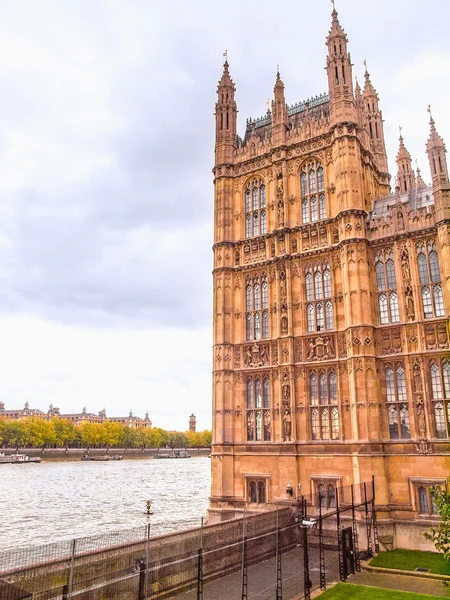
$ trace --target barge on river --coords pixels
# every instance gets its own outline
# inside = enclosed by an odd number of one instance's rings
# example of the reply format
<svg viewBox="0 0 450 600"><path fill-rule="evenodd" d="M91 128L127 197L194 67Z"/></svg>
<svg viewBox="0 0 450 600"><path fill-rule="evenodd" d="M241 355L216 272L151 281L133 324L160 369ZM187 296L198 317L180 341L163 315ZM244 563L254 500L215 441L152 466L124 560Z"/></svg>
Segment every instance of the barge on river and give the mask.
<svg viewBox="0 0 450 600"><path fill-rule="evenodd" d="M187 451L183 450L162 450L164 451L159 451L154 455L154 459L160 459L181 458L191 458L191 456Z"/></svg>
<svg viewBox="0 0 450 600"><path fill-rule="evenodd" d="M83 455L81 458L82 461L101 461L118 460L122 460L124 456L120 455L113 456L105 455L91 455L93 456L87 455Z"/></svg>
<svg viewBox="0 0 450 600"><path fill-rule="evenodd" d="M18 454L5 455L4 453L0 453L0 464L14 464L37 463L41 462L41 457L30 457L26 454L22 454L16 453Z"/></svg>

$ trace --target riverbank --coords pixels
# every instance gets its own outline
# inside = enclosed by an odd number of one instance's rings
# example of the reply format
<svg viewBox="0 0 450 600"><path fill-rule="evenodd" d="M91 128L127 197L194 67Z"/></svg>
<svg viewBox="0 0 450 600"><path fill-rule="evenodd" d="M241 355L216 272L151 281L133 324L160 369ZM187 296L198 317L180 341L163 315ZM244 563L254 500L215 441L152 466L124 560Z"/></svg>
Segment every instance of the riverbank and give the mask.
<svg viewBox="0 0 450 600"><path fill-rule="evenodd" d="M112 457L119 456L123 456L123 459L132 460L147 459L152 458L159 453L157 448L113 448L108 451L104 448L44 448L19 448L18 452L26 454L31 457L39 457L44 461L67 461L80 460L82 456L89 454L89 456L103 456L108 454ZM186 450L193 457L206 457L212 452L210 448L185 448L176 450ZM15 454L17 449L9 448L0 448L0 451L7 455ZM163 452L164 448L159 451Z"/></svg>

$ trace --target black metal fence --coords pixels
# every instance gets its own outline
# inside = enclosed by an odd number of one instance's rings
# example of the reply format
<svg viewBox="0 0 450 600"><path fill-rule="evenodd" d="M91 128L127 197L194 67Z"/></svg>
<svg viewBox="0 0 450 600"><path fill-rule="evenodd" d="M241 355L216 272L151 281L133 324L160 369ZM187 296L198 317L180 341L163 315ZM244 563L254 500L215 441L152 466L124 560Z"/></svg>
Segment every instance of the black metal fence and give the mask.
<svg viewBox="0 0 450 600"><path fill-rule="evenodd" d="M214 525L202 525L198 528L164 536L151 537L151 524L131 530L34 547L0 552L0 599L67 600L141 600L173 597L182 600L266 600L309 599L313 591L326 588L330 582L343 581L352 573L360 570L360 560L378 552L378 535L375 506L374 481L356 486L335 487L332 494L320 487L310 496L300 496L296 506L271 505L271 510L263 513L247 510L242 518Z"/></svg>

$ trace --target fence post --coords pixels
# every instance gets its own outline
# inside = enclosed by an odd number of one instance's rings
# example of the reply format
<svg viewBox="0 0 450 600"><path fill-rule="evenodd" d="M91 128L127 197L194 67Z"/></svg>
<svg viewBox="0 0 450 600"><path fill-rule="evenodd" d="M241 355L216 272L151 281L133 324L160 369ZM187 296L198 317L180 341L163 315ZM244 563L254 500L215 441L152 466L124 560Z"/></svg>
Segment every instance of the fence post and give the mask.
<svg viewBox="0 0 450 600"><path fill-rule="evenodd" d="M147 563L145 559L142 559L139 564L139 581L138 600L145 600L146 596L145 588L146 586L146 577Z"/></svg>
<svg viewBox="0 0 450 600"><path fill-rule="evenodd" d="M242 570L241 593L241 600L247 600L247 559L246 536L246 510L244 507L243 520L242 548Z"/></svg>
<svg viewBox="0 0 450 600"><path fill-rule="evenodd" d="M359 544L357 526L355 507L354 492L354 486L355 485L351 484L352 511L353 538L353 544L354 558L355 568L357 572L361 571L360 557L359 550Z"/></svg>
<svg viewBox="0 0 450 600"><path fill-rule="evenodd" d="M373 557L372 544L371 525L369 517L369 513L367 495L367 491L366 482L364 482L364 499L365 509L366 523L367 545L367 558Z"/></svg>
<svg viewBox="0 0 450 600"><path fill-rule="evenodd" d="M340 524L340 516L339 493L339 488L336 484L336 517L338 549L339 571L340 577L340 581L344 582L346 579L342 549L341 529Z"/></svg>
<svg viewBox="0 0 450 600"><path fill-rule="evenodd" d="M76 551L76 539L73 539L72 542L71 555L71 559L69 577L68 587L67 594L67 600L71 600L72 594L73 583L74 571L74 567Z"/></svg>
<svg viewBox="0 0 450 600"><path fill-rule="evenodd" d="M282 600L282 580L281 561L281 557L279 549L279 518L278 505L277 503L276 520L276 583L276 600Z"/></svg>
<svg viewBox="0 0 450 600"><path fill-rule="evenodd" d="M322 496L319 491L319 551L320 573L320 590L326 590L326 571L325 558L323 538L323 533L322 510Z"/></svg>
<svg viewBox="0 0 450 600"><path fill-rule="evenodd" d="M375 502L375 482L374 475L372 475L372 524L374 536L375 553L378 554L380 551L379 545L378 530L376 513Z"/></svg>
<svg viewBox="0 0 450 600"><path fill-rule="evenodd" d="M197 600L203 600L203 516L201 519L200 542L200 547L198 553L198 566L197 587Z"/></svg>
<svg viewBox="0 0 450 600"><path fill-rule="evenodd" d="M150 577L149 553L150 537L151 531L150 527L150 519L146 528L147 539L146 542L146 581L145 586L146 598L149 594L148 593L148 585Z"/></svg>
<svg viewBox="0 0 450 600"><path fill-rule="evenodd" d="M309 561L308 538L307 527L304 525L302 525L303 531L303 547L304 569L304 596L305 600L310 600L310 594L312 583L310 579L309 570ZM304 519L307 520L307 501L305 497L304 501L304 505L303 509Z"/></svg>

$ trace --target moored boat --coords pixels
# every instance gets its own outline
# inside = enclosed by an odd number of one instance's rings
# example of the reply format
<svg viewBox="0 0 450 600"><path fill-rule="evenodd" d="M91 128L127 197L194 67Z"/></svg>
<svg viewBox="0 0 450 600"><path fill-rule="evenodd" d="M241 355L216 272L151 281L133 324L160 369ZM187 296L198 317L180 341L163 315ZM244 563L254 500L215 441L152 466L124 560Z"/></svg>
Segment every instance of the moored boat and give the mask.
<svg viewBox="0 0 450 600"><path fill-rule="evenodd" d="M160 459L183 458L191 458L191 455L185 450L163 450L162 452L158 451L157 454L155 454L153 458L156 459Z"/></svg>
<svg viewBox="0 0 450 600"><path fill-rule="evenodd" d="M93 456L87 455L83 455L81 458L82 461L104 461L117 460L121 460L123 459L123 455L111 455L113 456L107 455L91 455Z"/></svg>
<svg viewBox="0 0 450 600"><path fill-rule="evenodd" d="M5 455L4 453L0 453L0 464L13 464L36 463L41 463L41 457L30 457L27 455L22 453L18 453L9 455Z"/></svg>

